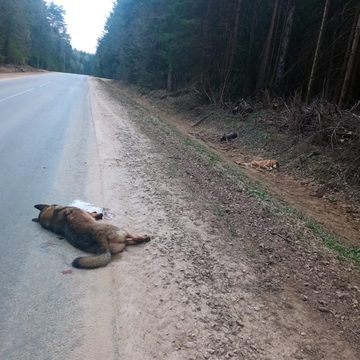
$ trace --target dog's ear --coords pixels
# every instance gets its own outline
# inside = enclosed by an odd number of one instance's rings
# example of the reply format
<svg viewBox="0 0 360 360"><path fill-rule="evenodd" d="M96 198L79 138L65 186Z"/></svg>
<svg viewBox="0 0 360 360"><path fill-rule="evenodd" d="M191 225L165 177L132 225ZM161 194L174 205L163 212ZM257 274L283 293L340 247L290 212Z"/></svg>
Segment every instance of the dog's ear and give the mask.
<svg viewBox="0 0 360 360"><path fill-rule="evenodd" d="M98 213L95 211L90 213L89 213L95 220L99 220L103 219L103 213Z"/></svg>
<svg viewBox="0 0 360 360"><path fill-rule="evenodd" d="M41 211L45 208L49 206L50 205L42 204L41 204L34 205L35 208Z"/></svg>

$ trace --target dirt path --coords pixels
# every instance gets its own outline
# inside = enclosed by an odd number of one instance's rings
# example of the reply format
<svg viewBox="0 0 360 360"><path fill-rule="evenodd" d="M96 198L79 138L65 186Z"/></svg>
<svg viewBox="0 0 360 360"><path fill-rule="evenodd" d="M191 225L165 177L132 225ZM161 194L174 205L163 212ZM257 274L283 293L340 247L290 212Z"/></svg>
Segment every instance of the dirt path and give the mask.
<svg viewBox="0 0 360 360"><path fill-rule="evenodd" d="M360 352L359 340L360 334L360 282L359 271L352 264L341 262L314 237L298 219L250 196L237 176L236 170L230 173L226 164L206 153L203 148L183 137L180 133L140 106L124 93L99 80L93 80L91 84L93 111L102 167L105 205L117 216L111 221L135 231L151 233L153 241L147 245L131 248L111 263L113 290L113 313L112 335L114 359L314 359L358 359Z"/></svg>
<svg viewBox="0 0 360 360"><path fill-rule="evenodd" d="M15 72L3 72L0 66L0 80L4 80L17 78L21 78L25 76L29 76L45 74L49 73L50 72L44 71L39 71Z"/></svg>

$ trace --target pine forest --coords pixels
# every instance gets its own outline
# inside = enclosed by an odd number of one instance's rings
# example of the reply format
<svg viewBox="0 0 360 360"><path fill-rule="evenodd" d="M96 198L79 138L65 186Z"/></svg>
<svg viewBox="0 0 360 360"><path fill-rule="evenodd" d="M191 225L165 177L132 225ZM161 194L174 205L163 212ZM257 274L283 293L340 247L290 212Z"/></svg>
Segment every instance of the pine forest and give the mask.
<svg viewBox="0 0 360 360"><path fill-rule="evenodd" d="M284 96L298 95L305 101L315 98L322 98L342 106L353 104L359 97L359 71L360 4L358 0L228 0L224 1L210 0L144 0L118 0L115 4L111 15L108 19L103 37L99 41L97 52L98 71L100 75L151 88L166 88L170 91L195 84L209 102L222 104L230 100L258 96L264 92Z"/></svg>

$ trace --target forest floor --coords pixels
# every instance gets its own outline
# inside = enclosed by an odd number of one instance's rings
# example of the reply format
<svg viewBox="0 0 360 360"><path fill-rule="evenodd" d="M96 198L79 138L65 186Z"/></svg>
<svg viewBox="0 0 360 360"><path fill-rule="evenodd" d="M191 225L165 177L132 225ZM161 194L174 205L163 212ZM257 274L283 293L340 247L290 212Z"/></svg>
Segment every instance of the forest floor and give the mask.
<svg viewBox="0 0 360 360"><path fill-rule="evenodd" d="M342 243L349 247L360 248L360 183L352 186L343 179L348 164L343 159L339 161L330 150L310 143L306 138L300 140L282 133L274 124L274 117L283 116L279 112L263 111L252 114L242 115L234 115L215 106L201 105L189 95L172 97L163 91L155 91L140 97L138 93L134 93L127 89L132 95L136 94L138 99L144 107L151 109L191 137L229 161L235 163L263 159L276 159L280 164L280 171L269 172L256 170L250 167L243 168L243 172L253 181L259 184L263 190L298 210L303 214L315 220L329 231L341 238ZM230 132L236 132L239 136L231 141L220 141L222 135Z"/></svg>
<svg viewBox="0 0 360 360"><path fill-rule="evenodd" d="M133 91L106 80L92 80L92 103L102 169L105 205L116 215L112 222L121 222L140 232L147 231L154 239L142 249L133 248L109 265L113 272L115 320L114 333L116 358L142 359L358 359L360 352L360 276L358 263L344 257L358 254L349 245L358 245L356 212L342 210L342 201L327 201L326 197L310 196L318 184L297 180L286 173L286 167L276 174L238 167L232 160L252 157L254 153L244 151L238 142L222 144L218 141L223 132L233 130L232 126L211 122L192 127L193 119L176 112L161 102L137 94ZM344 236L341 240L328 233L326 229Z"/></svg>

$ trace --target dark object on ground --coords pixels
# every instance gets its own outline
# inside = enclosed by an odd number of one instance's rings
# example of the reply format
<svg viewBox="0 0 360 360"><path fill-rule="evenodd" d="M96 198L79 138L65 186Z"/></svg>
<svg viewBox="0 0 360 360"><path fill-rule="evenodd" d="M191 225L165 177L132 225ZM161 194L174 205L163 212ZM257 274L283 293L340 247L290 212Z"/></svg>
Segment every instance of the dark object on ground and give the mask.
<svg viewBox="0 0 360 360"><path fill-rule="evenodd" d="M248 103L248 102L243 99L239 101L237 105L235 105L232 109L232 114L235 115L239 113L243 115L251 113L254 111L254 107Z"/></svg>
<svg viewBox="0 0 360 360"><path fill-rule="evenodd" d="M230 132L226 134L225 134L221 137L220 141L230 141L238 137L238 134L235 132Z"/></svg>

